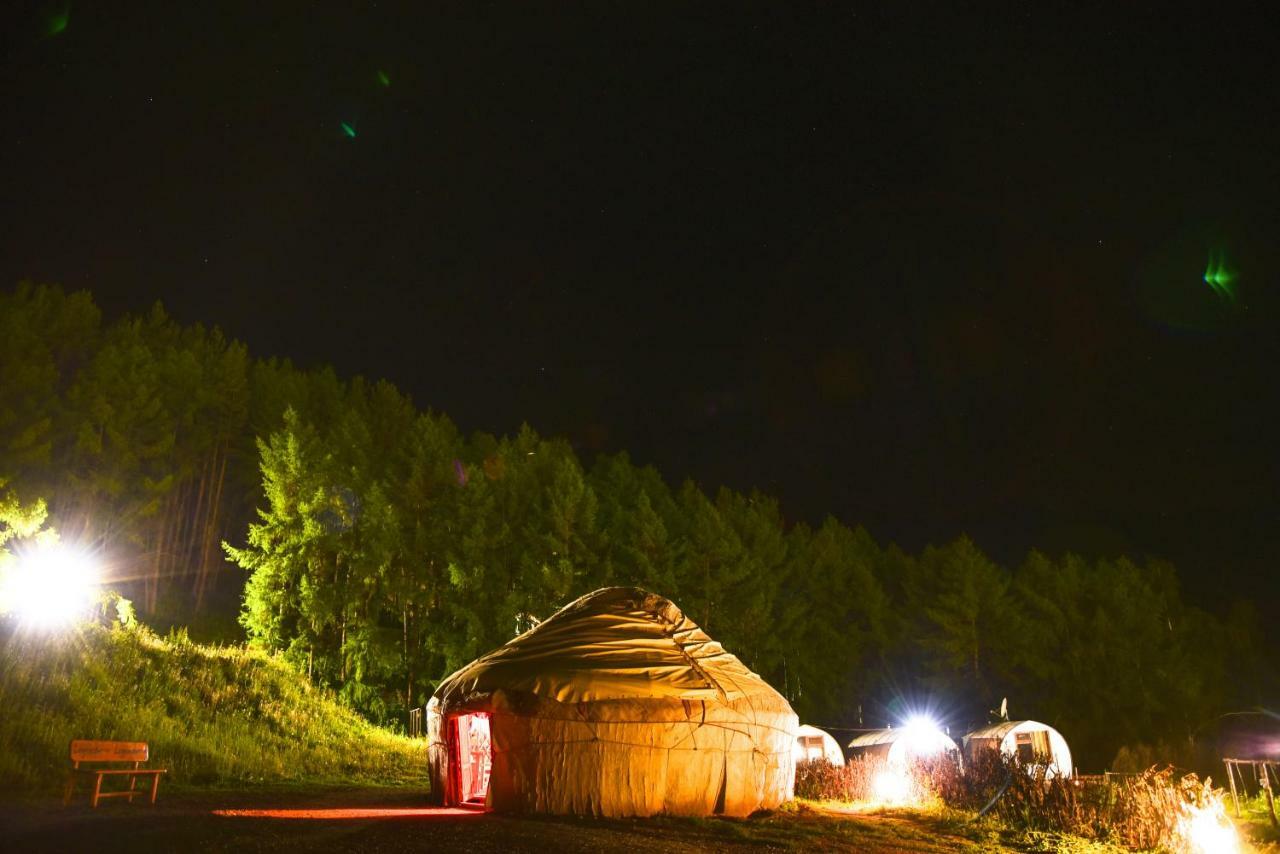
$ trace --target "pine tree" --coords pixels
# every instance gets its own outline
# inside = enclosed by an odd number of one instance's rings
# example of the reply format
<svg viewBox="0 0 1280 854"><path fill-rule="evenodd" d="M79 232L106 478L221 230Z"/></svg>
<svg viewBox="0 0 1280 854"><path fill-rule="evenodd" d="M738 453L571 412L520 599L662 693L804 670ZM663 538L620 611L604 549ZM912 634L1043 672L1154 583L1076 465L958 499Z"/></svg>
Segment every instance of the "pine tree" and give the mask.
<svg viewBox="0 0 1280 854"><path fill-rule="evenodd" d="M965 698L973 707L988 704L999 689L1002 646L1017 633L1012 631L1013 611L1009 606L1007 573L991 561L965 536L944 547L926 547L907 583L907 604L913 616L928 684L936 691L954 698Z"/></svg>
<svg viewBox="0 0 1280 854"><path fill-rule="evenodd" d="M889 602L874 572L880 550L864 529L852 531L829 516L816 532L800 524L789 533L791 566L780 600L776 630L784 641L785 669L775 684L783 685L794 706L805 718L857 726L856 709L879 692L880 660L887 647L886 620Z"/></svg>

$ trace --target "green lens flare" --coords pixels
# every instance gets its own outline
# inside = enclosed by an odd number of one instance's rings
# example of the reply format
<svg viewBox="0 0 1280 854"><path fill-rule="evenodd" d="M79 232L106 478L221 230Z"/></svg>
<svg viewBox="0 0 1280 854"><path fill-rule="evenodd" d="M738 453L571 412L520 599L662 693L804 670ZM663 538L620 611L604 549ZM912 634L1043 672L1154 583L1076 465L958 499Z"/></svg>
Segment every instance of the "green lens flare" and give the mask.
<svg viewBox="0 0 1280 854"><path fill-rule="evenodd" d="M1235 282L1238 277L1237 273L1228 267L1224 250L1211 250L1203 278L1220 298L1234 301L1236 297Z"/></svg>
<svg viewBox="0 0 1280 854"><path fill-rule="evenodd" d="M348 138L354 139L356 136L356 132L354 126L346 122L341 122L341 128Z"/></svg>
<svg viewBox="0 0 1280 854"><path fill-rule="evenodd" d="M390 87L391 83L390 79L387 73L382 70L378 70L377 74L377 78L380 84L384 87Z"/></svg>
<svg viewBox="0 0 1280 854"><path fill-rule="evenodd" d="M70 8L65 8L49 17L46 33L50 36L58 35L63 32L69 24L70 12Z"/></svg>

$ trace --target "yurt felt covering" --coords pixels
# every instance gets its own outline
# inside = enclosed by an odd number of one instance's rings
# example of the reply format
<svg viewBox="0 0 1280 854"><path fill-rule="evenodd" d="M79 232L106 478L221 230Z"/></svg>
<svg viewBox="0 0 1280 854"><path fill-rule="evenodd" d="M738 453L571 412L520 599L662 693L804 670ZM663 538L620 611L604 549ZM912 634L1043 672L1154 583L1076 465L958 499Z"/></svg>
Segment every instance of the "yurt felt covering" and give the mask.
<svg viewBox="0 0 1280 854"><path fill-rule="evenodd" d="M694 624L668 599L634 588L605 588L578 599L541 624L459 670L441 683L427 709L433 793L448 798L448 719L457 714L487 712L492 742L492 767L487 802L496 811L623 816L724 814L738 816L777 806L792 796L794 777L792 751L798 721L787 700Z"/></svg>

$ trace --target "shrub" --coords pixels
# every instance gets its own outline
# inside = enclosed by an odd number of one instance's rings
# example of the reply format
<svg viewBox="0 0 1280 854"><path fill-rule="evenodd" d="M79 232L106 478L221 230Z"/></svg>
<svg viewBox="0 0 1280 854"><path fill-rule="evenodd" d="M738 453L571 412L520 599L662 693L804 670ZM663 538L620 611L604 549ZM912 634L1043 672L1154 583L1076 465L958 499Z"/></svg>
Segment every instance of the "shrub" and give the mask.
<svg viewBox="0 0 1280 854"><path fill-rule="evenodd" d="M797 764L796 796L804 798L876 805L922 805L934 799L961 810L978 811L988 807L1005 827L1032 834L1067 834L1091 840L1114 842L1135 849L1207 850L1204 842L1191 843L1193 831L1228 836L1234 833L1226 819L1222 793L1194 774L1152 767L1128 776L1062 778L1049 776L1043 766L1026 766L991 751L974 756L963 768L952 757L939 757L902 766L891 765L882 758L858 758L839 768L821 760ZM890 778L902 797L886 797L884 781Z"/></svg>
<svg viewBox="0 0 1280 854"><path fill-rule="evenodd" d="M797 797L814 800L855 801L846 769L849 766L836 766L824 759L819 759L796 763L795 793Z"/></svg>
<svg viewBox="0 0 1280 854"><path fill-rule="evenodd" d="M1110 766L1112 771L1131 774L1142 772L1153 767L1171 766L1200 773L1221 768L1217 753L1206 745L1186 740L1169 742L1161 740L1153 744L1139 743L1121 746Z"/></svg>
<svg viewBox="0 0 1280 854"><path fill-rule="evenodd" d="M886 806L919 806L930 800L935 794L934 782L935 764L920 762L903 765L890 763L883 757L855 757L842 766L835 766L824 760L797 763L795 796L815 800L829 800ZM944 760L938 760L938 769Z"/></svg>
<svg viewBox="0 0 1280 854"><path fill-rule="evenodd" d="M1048 777L1043 766L1024 767L1012 758L991 757L978 757L960 775L944 769L932 785L947 804L968 809L980 809L999 793L992 809L1004 825L1017 830L1064 833L1089 839L1112 841L1134 849L1169 848L1184 851L1190 821L1211 822L1224 815L1222 793L1193 773L1179 774L1171 768L1150 768L1140 773L1121 777Z"/></svg>

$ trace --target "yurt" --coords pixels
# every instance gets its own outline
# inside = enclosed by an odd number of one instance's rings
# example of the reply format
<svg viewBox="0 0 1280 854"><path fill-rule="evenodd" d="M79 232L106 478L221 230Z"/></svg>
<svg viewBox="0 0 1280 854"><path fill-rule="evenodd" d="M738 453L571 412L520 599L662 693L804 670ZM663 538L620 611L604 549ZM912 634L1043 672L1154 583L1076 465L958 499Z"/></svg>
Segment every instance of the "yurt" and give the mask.
<svg viewBox="0 0 1280 854"><path fill-rule="evenodd" d="M959 746L935 725L925 721L911 721L902 727L873 730L855 737L848 745L850 758L865 757L882 757L897 765L913 759L930 757L945 754L959 754Z"/></svg>
<svg viewBox="0 0 1280 854"><path fill-rule="evenodd" d="M1071 777L1073 770L1072 757L1066 741L1058 731L1049 725L1030 720L1016 721L1003 721L970 733L964 737L965 753L972 758L984 751L997 751L1006 758L1017 757L1022 764L1028 767L1047 766L1047 776Z"/></svg>
<svg viewBox="0 0 1280 854"><path fill-rule="evenodd" d="M452 674L440 684L426 710L433 797L447 804L482 803L495 811L618 816L747 814L776 806L791 798L794 781L793 748L798 721L787 700L694 624L669 599L635 588L606 588L581 597L532 629Z"/></svg>
<svg viewBox="0 0 1280 854"><path fill-rule="evenodd" d="M810 725L800 725L797 730L794 755L796 763L823 760L837 766L843 766L845 762L843 753L837 741L826 731Z"/></svg>

